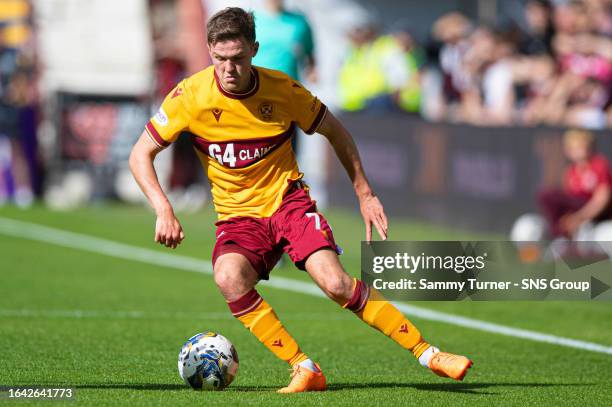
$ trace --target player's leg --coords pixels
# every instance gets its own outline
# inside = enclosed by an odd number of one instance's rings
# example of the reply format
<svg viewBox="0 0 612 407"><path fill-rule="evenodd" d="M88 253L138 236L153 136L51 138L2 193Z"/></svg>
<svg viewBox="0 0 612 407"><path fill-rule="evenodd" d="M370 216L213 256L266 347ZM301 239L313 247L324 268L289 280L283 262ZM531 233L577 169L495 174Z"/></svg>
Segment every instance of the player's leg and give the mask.
<svg viewBox="0 0 612 407"><path fill-rule="evenodd" d="M538 194L538 202L542 213L548 223L550 231L550 237L555 238L563 236L569 237L563 229L561 219L568 214L577 211L586 204L587 199L579 197L573 197L561 190L553 189L540 191Z"/></svg>
<svg viewBox="0 0 612 407"><path fill-rule="evenodd" d="M294 185L285 196L283 204L280 209L272 218L272 224L277 232L276 240L287 242L283 247L297 267L308 272L313 279L326 294L340 305L353 311L360 319L379 330L405 348L409 349L423 365L431 368L437 374L462 379L471 362L465 357L441 352L424 341L417 328L375 290L371 290L362 282L349 276L342 267L336 253L341 251L335 243L332 230L324 216L316 211L316 205L310 198L306 190L299 183Z"/></svg>
<svg viewBox="0 0 612 407"><path fill-rule="evenodd" d="M422 366L431 368L438 375L451 377L457 380L462 380L471 365L471 361L464 357L441 352L423 339L418 329L392 304L383 297L378 291L365 285L362 281L350 277L344 270L334 250L324 249L313 253L305 260L305 269L318 286L333 300L344 308L348 309L369 325L380 331L404 348L410 350Z"/></svg>
<svg viewBox="0 0 612 407"><path fill-rule="evenodd" d="M214 277L216 285L228 304L233 315L239 320L270 350L279 358L292 365L308 358L300 349L297 343L286 330L269 304L260 296L255 287L259 279L258 274L245 256L238 253L229 252L218 257L214 265Z"/></svg>
<svg viewBox="0 0 612 407"><path fill-rule="evenodd" d="M228 251L224 254L219 255L214 264L214 278L218 288L226 300L233 315L248 329L272 352L280 359L285 361L291 365L296 373L294 377L295 384L292 389L282 388L279 392L292 392L325 389L325 378L312 361L303 353L295 340L287 331L272 308L259 294L255 288L260 276L246 256L242 254ZM305 371L304 368L310 368L312 371Z"/></svg>
<svg viewBox="0 0 612 407"><path fill-rule="evenodd" d="M405 348L410 350L424 366L430 367L437 374L461 379L471 363L467 358L440 352L425 341L416 327L374 289L370 289L361 281L350 277L344 270L338 259L337 252L341 251L335 243L332 230L324 216L316 211L316 206L300 183L296 183L285 196L283 205L272 219L272 224L277 231L276 241L286 241L284 248L298 268L306 270L327 295L340 305L353 311L360 319L379 330Z"/></svg>
<svg viewBox="0 0 612 407"><path fill-rule="evenodd" d="M319 250L309 256L305 263L306 270L314 281L326 294L330 298L343 307L352 311L361 319L369 325L379 330L405 348L409 350L418 358L431 346L422 337L418 329L407 319L388 301L374 289L367 286L361 281L350 276L344 271L336 253L331 250Z"/></svg>

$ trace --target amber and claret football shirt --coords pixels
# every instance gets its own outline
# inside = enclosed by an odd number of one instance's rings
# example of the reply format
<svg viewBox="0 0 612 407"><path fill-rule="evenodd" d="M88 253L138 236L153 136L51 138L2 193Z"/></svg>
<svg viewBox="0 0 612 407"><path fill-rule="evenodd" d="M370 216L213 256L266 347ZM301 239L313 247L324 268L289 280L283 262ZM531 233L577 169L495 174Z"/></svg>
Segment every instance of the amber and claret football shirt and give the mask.
<svg viewBox="0 0 612 407"><path fill-rule="evenodd" d="M302 179L290 141L297 126L308 134L314 133L322 122L327 111L326 106L299 83L282 72L253 66L249 91L239 94L229 92L223 89L212 66L182 81L168 94L157 113L146 125L147 134L161 147L165 147L177 139L181 133L188 132L210 182L213 200L220 221L239 216L262 218L271 216L280 206L284 194L291 181Z"/></svg>

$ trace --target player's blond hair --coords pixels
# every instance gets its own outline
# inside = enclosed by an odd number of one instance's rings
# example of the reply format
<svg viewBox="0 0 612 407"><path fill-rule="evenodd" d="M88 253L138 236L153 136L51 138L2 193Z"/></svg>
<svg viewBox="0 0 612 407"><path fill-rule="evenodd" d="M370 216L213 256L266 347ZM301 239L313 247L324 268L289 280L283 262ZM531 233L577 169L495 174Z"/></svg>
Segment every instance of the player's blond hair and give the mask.
<svg viewBox="0 0 612 407"><path fill-rule="evenodd" d="M563 139L565 145L576 143L581 143L593 148L595 140L594 135L590 132L585 130L579 129L573 129L565 132Z"/></svg>

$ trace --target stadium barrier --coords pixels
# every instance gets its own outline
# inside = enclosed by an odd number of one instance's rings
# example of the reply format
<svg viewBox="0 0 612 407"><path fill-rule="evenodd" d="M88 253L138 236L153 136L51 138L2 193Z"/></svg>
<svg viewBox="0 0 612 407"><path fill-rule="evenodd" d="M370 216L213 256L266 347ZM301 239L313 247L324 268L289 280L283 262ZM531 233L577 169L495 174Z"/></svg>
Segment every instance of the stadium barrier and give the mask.
<svg viewBox="0 0 612 407"><path fill-rule="evenodd" d="M466 125L427 122L415 116L398 114L372 115L355 113L342 115L341 119L353 135L361 153L366 173L390 215L413 217L436 224L483 232L508 233L514 220L522 213L537 211L536 195L539 188L559 186L566 164L562 147L562 135L566 129L546 127L477 127ZM356 202L352 188L338 160L331 159L328 180L329 201L332 206L355 208ZM598 149L612 158L612 134L596 131Z"/></svg>
<svg viewBox="0 0 612 407"><path fill-rule="evenodd" d="M77 93L59 92L56 99L55 114L55 125L59 138L50 168L53 172L61 174L74 169L85 171L93 178L93 199L103 199L116 196L115 185L116 177L120 170L127 167L127 161L132 147L142 132L146 122L150 116L149 99L137 96L81 94Z"/></svg>

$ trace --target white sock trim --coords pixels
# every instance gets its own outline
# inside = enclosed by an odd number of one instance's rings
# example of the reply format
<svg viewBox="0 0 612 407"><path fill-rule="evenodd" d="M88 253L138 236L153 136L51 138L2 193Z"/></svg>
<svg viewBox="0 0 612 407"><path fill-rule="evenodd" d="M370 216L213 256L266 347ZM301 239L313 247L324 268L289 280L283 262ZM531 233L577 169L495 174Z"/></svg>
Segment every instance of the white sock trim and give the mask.
<svg viewBox="0 0 612 407"><path fill-rule="evenodd" d="M426 350L424 351L418 359L419 363L423 366L429 368L429 362L431 358L434 354L439 352L439 349L433 346L431 346Z"/></svg>
<svg viewBox="0 0 612 407"><path fill-rule="evenodd" d="M319 370L311 359L306 359L298 364L298 365L311 371L317 373L321 371Z"/></svg>

